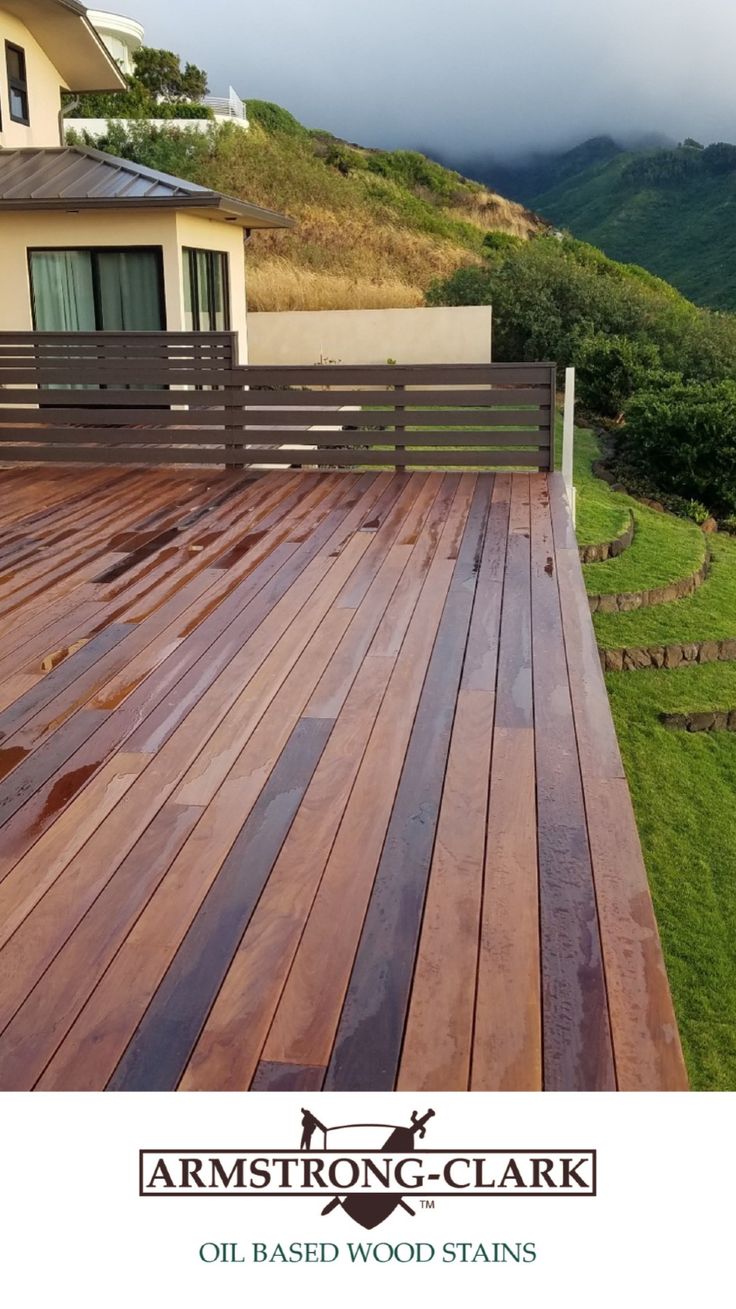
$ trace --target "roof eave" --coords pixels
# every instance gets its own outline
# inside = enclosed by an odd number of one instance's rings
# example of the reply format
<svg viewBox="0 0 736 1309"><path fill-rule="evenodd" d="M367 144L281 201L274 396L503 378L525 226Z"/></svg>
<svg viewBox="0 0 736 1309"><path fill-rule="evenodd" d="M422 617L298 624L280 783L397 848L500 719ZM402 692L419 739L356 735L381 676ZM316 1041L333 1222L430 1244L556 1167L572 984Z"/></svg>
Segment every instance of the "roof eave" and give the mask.
<svg viewBox="0 0 736 1309"><path fill-rule="evenodd" d="M5 7L26 26L59 72L66 89L73 92L112 92L125 90L127 84L123 74L102 40L86 16L86 8L75 0L60 0L40 10L22 0L7 0Z"/></svg>
<svg viewBox="0 0 736 1309"><path fill-rule="evenodd" d="M41 211L117 210L126 211L130 209L199 210L225 221L235 222L239 226L249 229L287 229L295 227L295 221L285 215L233 201L228 198L215 195L167 197L144 196L127 198L79 198L65 197L0 199L0 212Z"/></svg>

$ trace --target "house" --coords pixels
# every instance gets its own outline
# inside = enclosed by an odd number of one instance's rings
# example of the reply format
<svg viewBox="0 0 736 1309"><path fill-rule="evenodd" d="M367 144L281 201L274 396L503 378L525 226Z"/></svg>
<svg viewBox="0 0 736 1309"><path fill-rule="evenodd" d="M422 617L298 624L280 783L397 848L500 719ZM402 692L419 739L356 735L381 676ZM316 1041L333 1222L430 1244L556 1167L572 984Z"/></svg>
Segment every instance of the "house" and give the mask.
<svg viewBox="0 0 736 1309"><path fill-rule="evenodd" d="M135 67L135 55L144 43L144 28L138 21L127 16L102 10L88 9L87 14L88 19L102 39L107 49L125 75L133 74ZM208 109L210 116L203 118L177 115L176 119L163 118L150 120L158 126L204 132L208 131L214 123L230 122L243 129L248 129L246 106L231 85L226 96L205 95L200 102ZM110 118L77 117L72 106L65 116L65 127L76 132L83 132L95 141L106 135Z"/></svg>
<svg viewBox="0 0 736 1309"><path fill-rule="evenodd" d="M61 91L113 91L125 89L123 74L78 0L0 0L0 50L5 56L0 85L0 330L236 330L241 362L247 359L245 264L244 242L254 229L291 227L288 217L84 146L61 144Z"/></svg>

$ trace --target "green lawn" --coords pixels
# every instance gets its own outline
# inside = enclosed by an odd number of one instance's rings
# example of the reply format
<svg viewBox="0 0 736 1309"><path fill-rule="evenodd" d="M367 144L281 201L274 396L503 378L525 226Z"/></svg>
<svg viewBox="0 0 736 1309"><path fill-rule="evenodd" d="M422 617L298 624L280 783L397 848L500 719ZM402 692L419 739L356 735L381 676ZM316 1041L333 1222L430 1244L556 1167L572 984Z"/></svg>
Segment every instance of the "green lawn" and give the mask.
<svg viewBox="0 0 736 1309"><path fill-rule="evenodd" d="M659 720L659 713L736 707L736 664L715 664L674 670L649 670L608 675L607 683L623 758L630 784L691 1081L696 1090L736 1090L736 824L733 815L736 786L736 734L728 732L698 733L667 730Z"/></svg>
<svg viewBox="0 0 736 1309"><path fill-rule="evenodd" d="M733 817L736 788L736 733L692 733L665 729L659 714L736 708L736 663L718 663L671 670L648 670L609 674L607 685L641 837L692 1086L702 1090L736 1090L736 822ZM594 616L599 641L613 647L736 635L736 539L717 537L711 539L715 569L701 589L691 598L626 614ZM599 578L627 560L626 589L637 590L650 586L654 568L671 577L693 571L685 564L704 536L684 521L636 507L638 533L634 546L617 560L585 567L589 590L603 591ZM583 476L576 470L580 524L599 523L634 501L613 493L604 483ZM594 457L596 441L588 434L578 445L578 459Z"/></svg>
<svg viewBox="0 0 736 1309"><path fill-rule="evenodd" d="M595 614L594 624L599 644L611 648L655 645L702 640L717 640L736 636L736 537L720 535L711 538L712 569L703 586L692 595L673 604L659 605L621 614Z"/></svg>
<svg viewBox="0 0 736 1309"><path fill-rule="evenodd" d="M612 493L606 484L593 476L591 465L598 452L596 437L591 429L576 428L574 450L574 479L577 490L577 536L581 545L605 544L620 535L627 525L630 501L626 496ZM557 425L556 448L558 467L561 458L562 426L560 418Z"/></svg>
<svg viewBox="0 0 736 1309"><path fill-rule="evenodd" d="M633 508L635 522L635 533L631 547L616 558L603 562L583 565L586 584L591 593L619 593L646 590L665 585L693 574L703 562L706 546L704 534L694 523L640 506Z"/></svg>

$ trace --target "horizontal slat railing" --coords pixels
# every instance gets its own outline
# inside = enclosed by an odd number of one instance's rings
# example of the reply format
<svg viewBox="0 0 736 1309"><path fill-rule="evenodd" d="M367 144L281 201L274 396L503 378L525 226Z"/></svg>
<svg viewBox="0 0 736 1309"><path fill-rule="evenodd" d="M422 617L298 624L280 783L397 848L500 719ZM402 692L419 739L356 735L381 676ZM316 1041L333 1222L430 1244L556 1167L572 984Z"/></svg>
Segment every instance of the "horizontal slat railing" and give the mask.
<svg viewBox="0 0 736 1309"><path fill-rule="evenodd" d="M156 353L147 353L145 334L138 334L135 346L116 339L54 342L0 333L0 460L4 462L169 463L302 465L324 467L552 468L555 371L553 364L320 366L233 366L227 355L227 342L209 340L221 334L147 334ZM162 336L172 339L162 355Z"/></svg>

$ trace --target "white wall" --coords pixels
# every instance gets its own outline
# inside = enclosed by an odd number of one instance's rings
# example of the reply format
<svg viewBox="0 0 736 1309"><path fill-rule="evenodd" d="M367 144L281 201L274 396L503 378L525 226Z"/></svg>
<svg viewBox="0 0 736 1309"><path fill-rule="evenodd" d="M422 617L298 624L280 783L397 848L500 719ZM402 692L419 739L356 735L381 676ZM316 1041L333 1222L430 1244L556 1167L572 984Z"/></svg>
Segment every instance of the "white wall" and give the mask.
<svg viewBox="0 0 736 1309"><path fill-rule="evenodd" d="M27 28L13 15L0 9L0 148L56 147L60 144L59 118L63 80L59 72ZM22 48L25 55L29 108L29 125L13 122L10 115L5 57L5 40Z"/></svg>
<svg viewBox="0 0 736 1309"><path fill-rule="evenodd" d="M248 351L250 364L311 364L323 362L350 364L385 364L389 359L401 364L424 363L486 363L492 359L492 309L488 306L430 308L265 312L249 312L248 317Z"/></svg>

